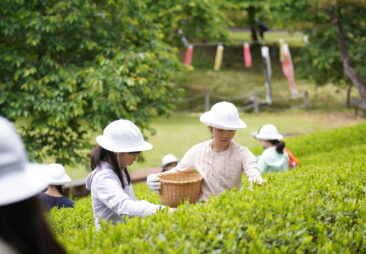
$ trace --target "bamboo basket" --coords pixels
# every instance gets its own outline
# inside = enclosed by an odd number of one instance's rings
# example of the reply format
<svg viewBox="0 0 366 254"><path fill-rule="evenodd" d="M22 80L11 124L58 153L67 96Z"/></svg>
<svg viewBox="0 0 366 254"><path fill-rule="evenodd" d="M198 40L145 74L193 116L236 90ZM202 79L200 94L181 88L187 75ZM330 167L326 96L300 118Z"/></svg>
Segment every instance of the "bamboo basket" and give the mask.
<svg viewBox="0 0 366 254"><path fill-rule="evenodd" d="M196 203L200 196L201 190L202 177L199 173L195 173L173 172L175 173L165 174L159 176L161 184L160 195L160 199L163 204L172 207L176 207L187 199L189 203Z"/></svg>

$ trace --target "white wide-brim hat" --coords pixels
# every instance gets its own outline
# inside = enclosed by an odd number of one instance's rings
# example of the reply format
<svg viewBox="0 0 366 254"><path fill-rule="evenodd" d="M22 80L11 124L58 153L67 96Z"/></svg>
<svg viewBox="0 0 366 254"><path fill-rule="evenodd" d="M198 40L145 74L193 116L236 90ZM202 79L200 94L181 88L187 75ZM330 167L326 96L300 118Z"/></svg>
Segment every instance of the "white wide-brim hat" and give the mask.
<svg viewBox="0 0 366 254"><path fill-rule="evenodd" d="M47 173L46 169L46 165L34 164L28 164L22 169L16 170L12 170L9 172L3 172L5 176L0 176L0 206L16 203L34 196L40 193L47 188L50 182Z"/></svg>
<svg viewBox="0 0 366 254"><path fill-rule="evenodd" d="M0 206L7 205L21 201L36 195L46 189L49 184L49 176L46 170L46 165L34 164L29 163L25 152L23 144L18 134L12 124L6 119L0 116L0 197Z"/></svg>
<svg viewBox="0 0 366 254"><path fill-rule="evenodd" d="M271 124L265 124L267 125L263 125L258 132L251 134L256 138L262 140L279 140L283 139L283 135L280 134L275 126Z"/></svg>
<svg viewBox="0 0 366 254"><path fill-rule="evenodd" d="M227 102L220 102L213 105L210 110L202 114L200 118L200 121L209 126L222 129L231 130L238 130L246 128L247 126L244 121L239 118L239 114L237 109L234 104Z"/></svg>
<svg viewBox="0 0 366 254"><path fill-rule="evenodd" d="M135 124L128 120L121 119L112 122L108 125L106 127L103 132L103 135L96 137L96 142L102 147L107 150L114 152L137 152L149 150L153 148L153 145L145 141L141 132Z"/></svg>
<svg viewBox="0 0 366 254"><path fill-rule="evenodd" d="M175 155L171 154L168 154L166 155L162 158L161 165L163 167L169 164L174 162L178 162L179 161L177 157Z"/></svg>
<svg viewBox="0 0 366 254"><path fill-rule="evenodd" d="M62 185L71 181L71 180L70 176L66 174L64 167L60 164L56 163L53 163L47 166L47 172L50 176L50 184L55 185Z"/></svg>

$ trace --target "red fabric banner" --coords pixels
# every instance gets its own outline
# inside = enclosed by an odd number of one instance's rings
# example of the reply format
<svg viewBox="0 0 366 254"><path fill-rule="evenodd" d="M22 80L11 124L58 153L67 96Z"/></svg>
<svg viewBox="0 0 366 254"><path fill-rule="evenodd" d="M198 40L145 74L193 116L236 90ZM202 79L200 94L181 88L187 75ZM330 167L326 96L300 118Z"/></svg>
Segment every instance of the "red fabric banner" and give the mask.
<svg viewBox="0 0 366 254"><path fill-rule="evenodd" d="M252 59L250 49L249 43L244 43L243 46L244 62L245 67L251 67L252 65Z"/></svg>
<svg viewBox="0 0 366 254"><path fill-rule="evenodd" d="M184 64L189 65L193 64L192 63L193 51L193 45L191 44L187 47L185 57Z"/></svg>

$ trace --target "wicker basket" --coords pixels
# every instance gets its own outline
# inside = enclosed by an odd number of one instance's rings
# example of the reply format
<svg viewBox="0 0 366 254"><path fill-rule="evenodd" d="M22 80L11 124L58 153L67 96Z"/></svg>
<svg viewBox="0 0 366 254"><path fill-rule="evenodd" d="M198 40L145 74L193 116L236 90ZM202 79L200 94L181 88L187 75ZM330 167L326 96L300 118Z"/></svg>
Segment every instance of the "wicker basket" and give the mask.
<svg viewBox="0 0 366 254"><path fill-rule="evenodd" d="M199 199L201 190L202 177L199 173L195 173L173 172L175 173L165 174L159 176L161 184L162 184L160 192L160 198L163 204L172 207L177 207L181 203L187 200L191 203L195 203Z"/></svg>

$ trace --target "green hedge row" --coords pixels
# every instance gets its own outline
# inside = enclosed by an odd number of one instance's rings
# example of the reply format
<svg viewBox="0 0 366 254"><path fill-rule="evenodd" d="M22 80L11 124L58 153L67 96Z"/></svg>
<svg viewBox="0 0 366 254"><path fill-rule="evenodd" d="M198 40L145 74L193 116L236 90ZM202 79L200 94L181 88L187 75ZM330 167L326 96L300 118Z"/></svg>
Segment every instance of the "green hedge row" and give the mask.
<svg viewBox="0 0 366 254"><path fill-rule="evenodd" d="M289 139L287 143L300 159L303 165L298 169L284 173L273 173L263 176L268 182L264 187L256 187L253 191L247 190L248 182L243 178L243 188L239 190L231 190L217 197L213 197L205 204L192 205L184 204L174 214L163 211L149 217L129 219L127 223L114 226L104 223L100 232L96 233L94 228L90 197L77 200L75 209L52 210L50 218L57 235L70 253L246 253L366 253L366 176L365 172L366 160L366 122L355 126ZM143 185L134 186L137 198L157 203L160 199Z"/></svg>

